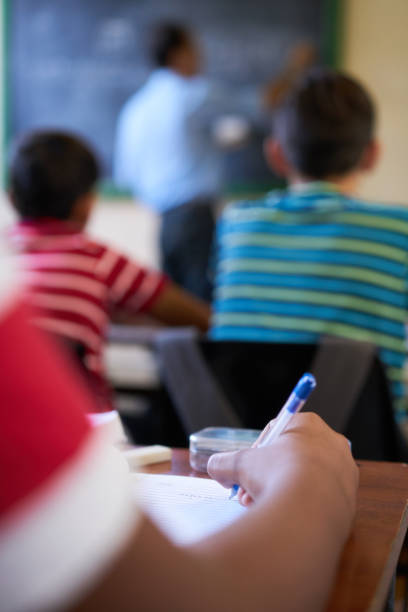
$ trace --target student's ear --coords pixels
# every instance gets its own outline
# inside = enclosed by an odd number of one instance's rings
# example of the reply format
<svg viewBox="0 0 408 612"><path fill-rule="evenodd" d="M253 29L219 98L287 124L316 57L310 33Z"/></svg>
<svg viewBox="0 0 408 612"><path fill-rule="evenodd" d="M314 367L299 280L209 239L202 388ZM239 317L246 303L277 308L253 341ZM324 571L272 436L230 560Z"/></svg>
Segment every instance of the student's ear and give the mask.
<svg viewBox="0 0 408 612"><path fill-rule="evenodd" d="M8 201L12 208L13 209L16 211L17 211L15 196L13 190L11 190L10 187L7 191L7 195Z"/></svg>
<svg viewBox="0 0 408 612"><path fill-rule="evenodd" d="M287 178L290 172L290 166L287 160L284 152L280 142L272 137L267 137L264 142L264 155L267 162L269 166L278 176L282 177Z"/></svg>
<svg viewBox="0 0 408 612"><path fill-rule="evenodd" d="M381 152L381 148L380 144L377 140L373 140L368 144L363 153L360 163L360 169L363 171L370 171L374 169L377 164L380 157Z"/></svg>

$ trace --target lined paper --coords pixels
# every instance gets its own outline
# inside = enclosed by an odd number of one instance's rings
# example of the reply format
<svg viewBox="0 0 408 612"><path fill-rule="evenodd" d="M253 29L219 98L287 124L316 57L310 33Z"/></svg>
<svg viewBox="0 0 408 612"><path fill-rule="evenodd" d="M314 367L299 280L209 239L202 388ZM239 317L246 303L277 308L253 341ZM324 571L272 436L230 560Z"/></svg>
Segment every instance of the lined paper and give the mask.
<svg viewBox="0 0 408 612"><path fill-rule="evenodd" d="M182 545L190 544L218 531L230 524L246 512L236 499L229 500L229 491L213 480L181 476L142 474L133 474L135 495L139 504L165 534L177 544Z"/></svg>

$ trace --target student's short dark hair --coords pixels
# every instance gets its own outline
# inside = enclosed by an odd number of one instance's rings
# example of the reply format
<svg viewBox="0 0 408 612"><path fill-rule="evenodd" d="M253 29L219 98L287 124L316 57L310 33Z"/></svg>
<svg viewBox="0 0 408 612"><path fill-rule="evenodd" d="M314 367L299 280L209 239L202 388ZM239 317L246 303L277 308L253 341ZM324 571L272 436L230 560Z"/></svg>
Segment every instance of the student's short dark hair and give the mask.
<svg viewBox="0 0 408 612"><path fill-rule="evenodd" d="M273 125L274 136L279 140L290 164L303 176L314 179L322 179L332 176L342 176L356 168L366 147L373 138L375 123L375 108L372 100L361 84L352 78L335 70L314 68L295 87L275 114Z"/></svg>
<svg viewBox="0 0 408 612"><path fill-rule="evenodd" d="M66 132L49 130L32 132L26 135L16 144L11 158L9 178L10 189L14 206L22 219L55 218L63 220L70 217L74 205L80 197L92 191L99 177L99 169L97 160L91 149L80 139L74 135Z"/></svg>
<svg viewBox="0 0 408 612"><path fill-rule="evenodd" d="M155 66L160 67L168 66L170 54L186 44L190 36L189 31L183 26L177 23L171 22L161 22L154 25L151 30L148 45L149 49L150 59Z"/></svg>

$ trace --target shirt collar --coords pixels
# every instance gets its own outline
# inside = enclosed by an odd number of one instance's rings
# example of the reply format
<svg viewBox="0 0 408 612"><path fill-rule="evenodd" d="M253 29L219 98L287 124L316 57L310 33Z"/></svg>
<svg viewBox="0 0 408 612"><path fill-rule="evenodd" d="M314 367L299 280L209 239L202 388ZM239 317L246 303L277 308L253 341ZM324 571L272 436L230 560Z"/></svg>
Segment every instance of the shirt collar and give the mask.
<svg viewBox="0 0 408 612"><path fill-rule="evenodd" d="M18 222L6 232L7 238L12 249L18 251L28 249L35 249L45 248L51 244L61 246L68 243L72 246L79 246L82 242L83 238L83 234L78 226L68 221L61 221L54 219L43 219L39 220L26 220Z"/></svg>
<svg viewBox="0 0 408 612"><path fill-rule="evenodd" d="M150 76L150 80L155 81L166 80L170 80L185 81L187 77L184 77L176 71L169 68L164 67L160 67L155 69Z"/></svg>
<svg viewBox="0 0 408 612"><path fill-rule="evenodd" d="M290 186L288 190L290 193L302 195L303 194L307 195L312 194L334 194L339 195L340 191L338 187L333 183L326 181L307 181L309 182L298 183Z"/></svg>
<svg viewBox="0 0 408 612"><path fill-rule="evenodd" d="M13 232L29 236L43 236L52 235L56 236L71 235L79 233L80 229L78 225L72 222L49 218L43 218L36 220L24 220L17 223L13 229Z"/></svg>
<svg viewBox="0 0 408 612"><path fill-rule="evenodd" d="M180 84L187 85L194 83L201 82L203 78L202 74L198 74L190 76L185 76L176 71L166 67L159 67L154 70L150 75L149 82L153 83L160 82L171 82Z"/></svg>
<svg viewBox="0 0 408 612"><path fill-rule="evenodd" d="M270 205L289 211L299 211L306 212L310 211L331 212L335 210L343 210L347 203L347 199L334 184L323 181L312 181L306 183L290 186L286 192L271 192L269 199Z"/></svg>

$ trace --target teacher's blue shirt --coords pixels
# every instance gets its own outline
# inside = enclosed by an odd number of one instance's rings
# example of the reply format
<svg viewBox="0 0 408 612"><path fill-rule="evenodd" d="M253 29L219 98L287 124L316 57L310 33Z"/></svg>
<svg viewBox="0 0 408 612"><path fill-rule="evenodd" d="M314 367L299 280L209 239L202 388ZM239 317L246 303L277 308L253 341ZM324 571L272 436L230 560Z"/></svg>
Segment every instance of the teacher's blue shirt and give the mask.
<svg viewBox="0 0 408 612"><path fill-rule="evenodd" d="M120 114L117 129L114 160L114 179L119 186L130 189L132 193L154 209L161 212L201 196L214 196L218 194L221 184L221 165L220 154L213 142L210 127L211 119L217 114L240 111L250 113L257 110L258 94L255 90L243 89L236 95L200 76L186 78L168 69L159 69L154 72L143 87L127 101Z"/></svg>

